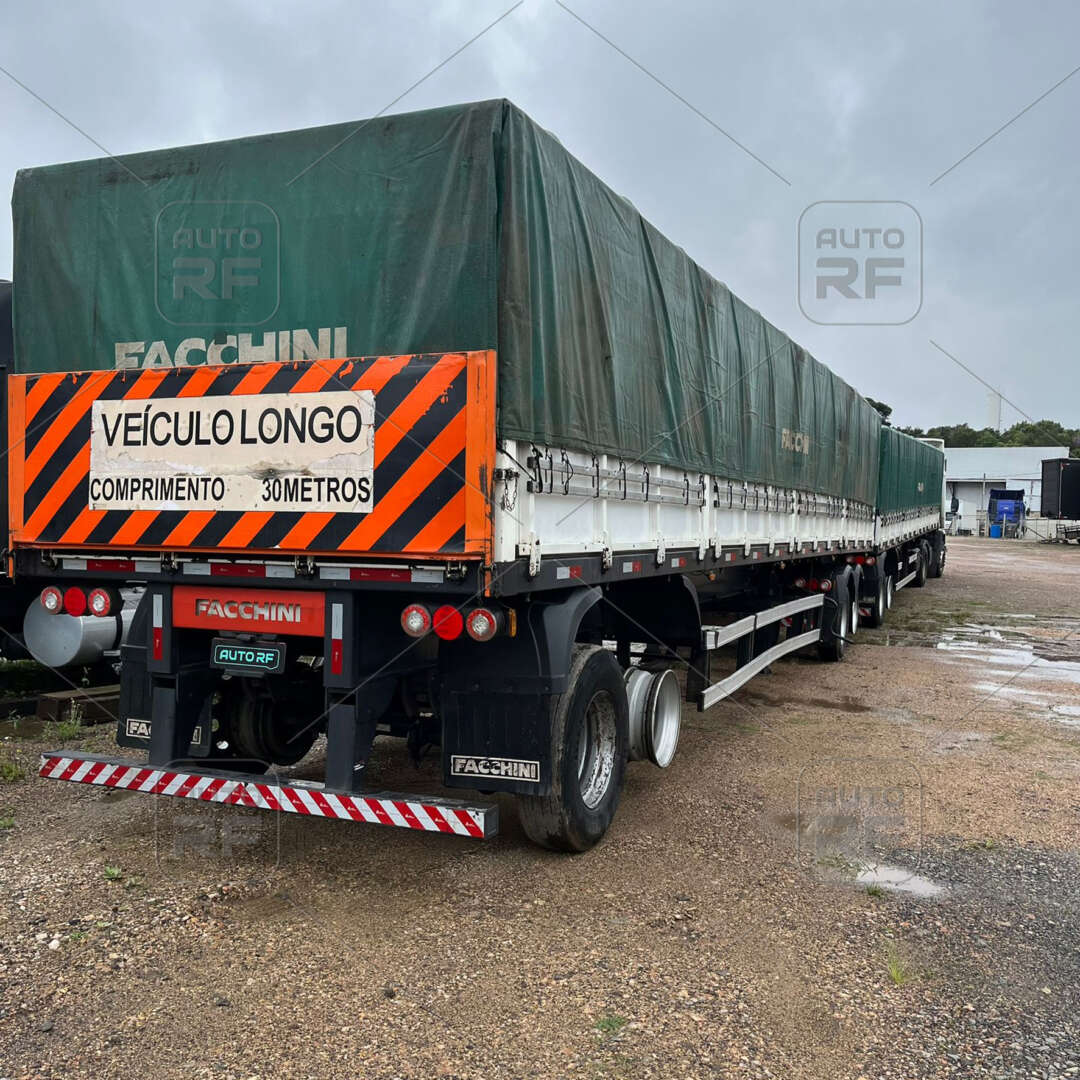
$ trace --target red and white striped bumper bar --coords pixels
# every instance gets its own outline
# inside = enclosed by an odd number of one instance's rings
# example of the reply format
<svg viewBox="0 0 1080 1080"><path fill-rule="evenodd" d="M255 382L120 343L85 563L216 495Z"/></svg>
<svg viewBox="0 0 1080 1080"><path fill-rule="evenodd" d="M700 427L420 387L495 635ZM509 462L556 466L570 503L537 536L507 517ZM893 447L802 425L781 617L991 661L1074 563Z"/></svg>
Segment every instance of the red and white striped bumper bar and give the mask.
<svg viewBox="0 0 1080 1080"><path fill-rule="evenodd" d="M40 777L89 784L105 788L117 788L251 808L354 821L485 839L493 837L498 831L498 807L492 804L470 804L462 801L386 792L359 794L329 791L321 784L293 779L287 785L224 772L193 773L152 768L143 764L93 755L68 756L58 753L44 753L41 758Z"/></svg>

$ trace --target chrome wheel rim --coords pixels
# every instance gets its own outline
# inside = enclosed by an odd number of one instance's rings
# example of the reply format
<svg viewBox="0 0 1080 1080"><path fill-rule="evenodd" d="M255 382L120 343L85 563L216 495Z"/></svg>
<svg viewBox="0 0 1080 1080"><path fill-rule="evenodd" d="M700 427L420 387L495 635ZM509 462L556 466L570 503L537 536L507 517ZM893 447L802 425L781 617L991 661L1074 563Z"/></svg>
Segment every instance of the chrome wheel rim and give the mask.
<svg viewBox="0 0 1080 1080"><path fill-rule="evenodd" d="M608 691L599 691L593 696L585 710L578 759L578 778L580 794L587 808L594 809L601 803L610 785L616 761L617 728L615 706Z"/></svg>

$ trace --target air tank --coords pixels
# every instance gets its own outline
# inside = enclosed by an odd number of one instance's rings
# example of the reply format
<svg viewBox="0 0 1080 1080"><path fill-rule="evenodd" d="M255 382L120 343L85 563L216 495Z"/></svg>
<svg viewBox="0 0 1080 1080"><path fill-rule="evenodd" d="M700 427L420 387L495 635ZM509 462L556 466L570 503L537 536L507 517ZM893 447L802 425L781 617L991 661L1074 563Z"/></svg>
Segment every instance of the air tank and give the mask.
<svg viewBox="0 0 1080 1080"><path fill-rule="evenodd" d="M23 634L27 649L37 662L54 669L68 666L93 664L102 659L106 652L118 649L125 639L135 612L135 607L126 607L116 616L101 617L91 616L77 617L61 613L49 613L36 597L27 608L23 624Z"/></svg>

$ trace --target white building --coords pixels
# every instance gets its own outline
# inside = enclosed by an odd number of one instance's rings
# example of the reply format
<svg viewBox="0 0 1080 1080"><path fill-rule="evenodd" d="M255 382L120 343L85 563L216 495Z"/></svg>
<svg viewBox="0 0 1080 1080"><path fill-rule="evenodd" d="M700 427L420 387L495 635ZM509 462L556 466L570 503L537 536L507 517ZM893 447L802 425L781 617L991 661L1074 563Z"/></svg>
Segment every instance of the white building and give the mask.
<svg viewBox="0 0 1080 1080"><path fill-rule="evenodd" d="M1043 459L1068 457L1069 449L1063 445L1042 447L1004 447L968 448L946 447L946 497L959 499L968 513L986 511L991 488L1023 489L1028 516L1040 513L1042 464Z"/></svg>

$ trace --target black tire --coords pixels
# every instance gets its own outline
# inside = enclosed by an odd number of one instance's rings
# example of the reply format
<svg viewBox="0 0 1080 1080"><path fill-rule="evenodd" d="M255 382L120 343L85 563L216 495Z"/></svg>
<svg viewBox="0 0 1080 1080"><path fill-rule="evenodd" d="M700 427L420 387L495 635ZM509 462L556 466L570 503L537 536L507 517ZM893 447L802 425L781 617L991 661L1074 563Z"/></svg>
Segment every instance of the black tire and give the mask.
<svg viewBox="0 0 1080 1080"><path fill-rule="evenodd" d="M895 584L896 578L894 573L891 572L886 575L886 611L892 610L895 598Z"/></svg>
<svg viewBox="0 0 1080 1080"><path fill-rule="evenodd" d="M848 637L853 639L856 635L860 624L860 608L862 584L862 567L856 566L849 570L850 624Z"/></svg>
<svg viewBox="0 0 1080 1080"><path fill-rule="evenodd" d="M918 554L915 577L910 584L914 587L920 588L925 586L927 580L929 567L929 546L925 541L921 541L918 546L917 550Z"/></svg>
<svg viewBox="0 0 1080 1080"><path fill-rule="evenodd" d="M866 622L867 626L874 628L880 627L884 623L888 607L888 576L879 572L876 576L876 592L870 603L870 613L867 617Z"/></svg>
<svg viewBox="0 0 1080 1080"><path fill-rule="evenodd" d="M524 831L532 842L552 850L575 852L587 851L603 837L614 817L622 790L628 753L628 707L622 670L613 654L599 646L575 645L572 656L567 691L553 700L551 711L552 786L549 795L518 797L519 816Z"/></svg>
<svg viewBox="0 0 1080 1080"><path fill-rule="evenodd" d="M930 549L931 555L928 570L928 576L932 578L939 578L943 575L946 554L943 541L940 545L936 543L930 543Z"/></svg>
<svg viewBox="0 0 1080 1080"><path fill-rule="evenodd" d="M822 611L822 638L818 645L818 652L821 659L827 662L838 662L842 660L846 649L847 639L850 634L850 612L851 608L849 596L850 575L842 572L833 578L833 587L826 595Z"/></svg>

